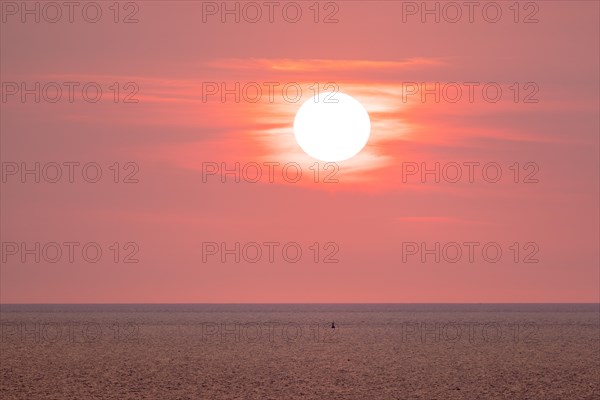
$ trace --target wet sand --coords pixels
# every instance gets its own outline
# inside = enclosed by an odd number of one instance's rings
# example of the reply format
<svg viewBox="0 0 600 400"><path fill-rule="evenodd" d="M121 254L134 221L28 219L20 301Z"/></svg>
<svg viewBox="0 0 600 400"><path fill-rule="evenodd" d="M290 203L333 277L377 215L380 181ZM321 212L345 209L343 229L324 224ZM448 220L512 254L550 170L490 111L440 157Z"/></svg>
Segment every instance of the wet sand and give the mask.
<svg viewBox="0 0 600 400"><path fill-rule="evenodd" d="M598 305L372 305L184 306L19 306L3 305L1 309L0 399L387 399L600 399L600 337Z"/></svg>

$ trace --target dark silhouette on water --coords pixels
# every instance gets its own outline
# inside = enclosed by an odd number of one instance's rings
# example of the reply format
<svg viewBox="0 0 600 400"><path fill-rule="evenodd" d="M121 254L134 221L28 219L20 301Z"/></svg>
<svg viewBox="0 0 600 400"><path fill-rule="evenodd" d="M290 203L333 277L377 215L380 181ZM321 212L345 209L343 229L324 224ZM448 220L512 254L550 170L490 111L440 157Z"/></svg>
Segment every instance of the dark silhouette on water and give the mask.
<svg viewBox="0 0 600 400"><path fill-rule="evenodd" d="M331 328L333 329L337 328L335 326L334 320L331 325Z"/></svg>

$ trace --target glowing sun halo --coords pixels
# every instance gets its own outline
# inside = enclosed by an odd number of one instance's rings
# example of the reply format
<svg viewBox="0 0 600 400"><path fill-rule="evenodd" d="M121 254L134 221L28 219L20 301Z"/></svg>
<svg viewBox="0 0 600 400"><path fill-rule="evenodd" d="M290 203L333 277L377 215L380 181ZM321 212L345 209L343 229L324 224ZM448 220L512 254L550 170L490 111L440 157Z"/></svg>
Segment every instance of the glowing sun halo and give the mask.
<svg viewBox="0 0 600 400"><path fill-rule="evenodd" d="M299 146L310 156L321 161L330 162L338 162L352 158L362 150L368 141L370 133L370 116L361 103L352 97L343 93L324 92L314 96L303 103L296 114L294 121L294 131L296 140Z"/></svg>

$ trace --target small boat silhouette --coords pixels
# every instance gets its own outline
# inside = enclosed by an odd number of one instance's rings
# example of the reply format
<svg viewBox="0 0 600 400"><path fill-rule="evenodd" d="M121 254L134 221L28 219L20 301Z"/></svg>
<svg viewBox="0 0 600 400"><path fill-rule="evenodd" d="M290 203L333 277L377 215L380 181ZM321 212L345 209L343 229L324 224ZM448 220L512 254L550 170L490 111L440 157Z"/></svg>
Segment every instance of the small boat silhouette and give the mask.
<svg viewBox="0 0 600 400"><path fill-rule="evenodd" d="M331 325L331 328L334 329L336 328L334 320Z"/></svg>

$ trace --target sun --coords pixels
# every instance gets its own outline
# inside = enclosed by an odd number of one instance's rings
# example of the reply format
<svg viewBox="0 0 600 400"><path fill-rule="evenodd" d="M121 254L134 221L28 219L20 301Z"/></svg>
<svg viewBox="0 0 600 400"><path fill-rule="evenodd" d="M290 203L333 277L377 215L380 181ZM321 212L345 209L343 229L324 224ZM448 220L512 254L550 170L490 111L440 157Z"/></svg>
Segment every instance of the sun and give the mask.
<svg viewBox="0 0 600 400"><path fill-rule="evenodd" d="M305 153L318 160L326 162L338 162L350 159L358 154L368 142L371 127L369 114L359 101L349 95L339 92L325 92L316 95L304 102L296 114L294 121L294 130L296 141Z"/></svg>

